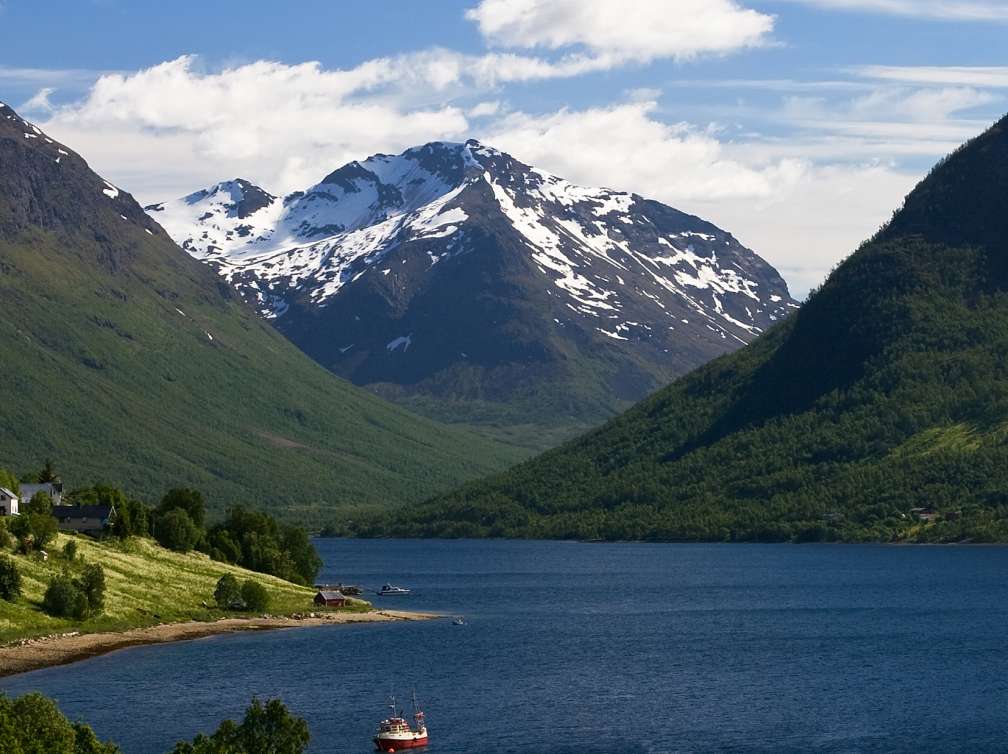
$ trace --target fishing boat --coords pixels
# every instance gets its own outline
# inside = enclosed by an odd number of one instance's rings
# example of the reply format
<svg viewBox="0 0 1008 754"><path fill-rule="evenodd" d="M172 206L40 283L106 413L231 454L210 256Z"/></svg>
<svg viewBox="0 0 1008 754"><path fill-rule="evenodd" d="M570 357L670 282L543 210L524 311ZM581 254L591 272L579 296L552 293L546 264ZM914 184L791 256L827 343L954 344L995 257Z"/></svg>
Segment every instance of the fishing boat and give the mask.
<svg viewBox="0 0 1008 754"><path fill-rule="evenodd" d="M407 595L411 593L411 589L396 586L385 583L377 593L380 596L388 596Z"/></svg>
<svg viewBox="0 0 1008 754"><path fill-rule="evenodd" d="M417 704L415 692L412 697L413 705L413 716L416 729L412 728L397 707L394 695L390 699L390 716L379 723L378 730L373 740L377 751L390 752L423 747L428 745L428 736L424 713Z"/></svg>

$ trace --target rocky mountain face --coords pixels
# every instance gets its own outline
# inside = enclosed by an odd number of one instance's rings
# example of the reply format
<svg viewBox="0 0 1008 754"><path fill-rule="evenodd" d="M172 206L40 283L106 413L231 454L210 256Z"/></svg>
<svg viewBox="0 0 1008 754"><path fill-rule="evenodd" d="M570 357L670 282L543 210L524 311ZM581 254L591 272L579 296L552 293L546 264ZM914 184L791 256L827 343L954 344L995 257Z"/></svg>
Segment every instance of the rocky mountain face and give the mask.
<svg viewBox="0 0 1008 754"><path fill-rule="evenodd" d="M303 520L340 503L385 505L420 498L492 468L502 468L517 457L515 450L430 421L384 402L325 371L260 319L220 277L185 253L127 192L97 175L80 156L0 102L0 465L20 471L38 466L39 459L52 458L69 484L112 482L152 502L174 485L201 488L218 510L233 502L267 502L277 510L296 507ZM244 187L235 212L254 214L273 200Z"/></svg>
<svg viewBox="0 0 1008 754"><path fill-rule="evenodd" d="M685 371L745 344L797 307L779 273L730 234L703 220L634 194L577 186L473 140L463 143L432 143L394 155L379 155L343 166L307 190L278 198L245 180L230 181L146 209L192 257L213 267L286 336L324 366L360 385L442 417L487 423L584 424L598 421Z"/></svg>

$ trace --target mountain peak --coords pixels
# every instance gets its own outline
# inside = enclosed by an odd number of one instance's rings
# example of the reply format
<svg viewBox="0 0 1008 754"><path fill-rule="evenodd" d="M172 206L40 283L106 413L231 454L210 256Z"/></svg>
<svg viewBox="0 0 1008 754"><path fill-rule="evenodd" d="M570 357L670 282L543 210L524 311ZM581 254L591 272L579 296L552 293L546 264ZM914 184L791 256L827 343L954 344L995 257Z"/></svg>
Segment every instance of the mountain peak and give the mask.
<svg viewBox="0 0 1008 754"><path fill-rule="evenodd" d="M150 235L161 235L160 229L130 195L94 172L80 156L45 133L5 104L0 104L0 156L5 169L0 177L0 223L10 230L36 225L52 229L60 228L75 233L85 228L92 228L105 237L119 239L122 247L130 245L129 236L135 232L144 232Z"/></svg>
<svg viewBox="0 0 1008 754"><path fill-rule="evenodd" d="M395 155L379 154L345 164L305 190L272 201L243 219L186 198L157 206L156 215L185 249L218 269L266 317L321 363L356 382L406 392L460 388L470 398L502 401L509 392L534 393L533 382L551 374L555 390L578 370L572 364L591 362L593 394L567 412L600 418L622 400L633 400L683 370L748 342L796 307L778 273L728 233L703 220L630 193L579 186L476 141L424 143ZM462 372L483 375L462 387Z"/></svg>

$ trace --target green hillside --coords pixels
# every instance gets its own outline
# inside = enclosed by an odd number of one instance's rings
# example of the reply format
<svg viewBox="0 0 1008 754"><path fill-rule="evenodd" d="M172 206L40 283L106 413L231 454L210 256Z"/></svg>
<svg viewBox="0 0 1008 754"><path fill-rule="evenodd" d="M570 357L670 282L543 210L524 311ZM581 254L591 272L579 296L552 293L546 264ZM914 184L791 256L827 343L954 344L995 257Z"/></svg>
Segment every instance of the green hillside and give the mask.
<svg viewBox="0 0 1008 754"><path fill-rule="evenodd" d="M694 371L596 431L505 472L419 506L393 521L378 516L357 531L426 534L685 540L1008 540L1008 122L1006 118L943 162L913 191L891 223L840 265L797 314L743 350Z"/></svg>
<svg viewBox="0 0 1008 754"><path fill-rule="evenodd" d="M251 579L265 586L270 596L270 612L282 615L311 610L314 590L265 574L253 572L234 565L212 560L206 555L194 551L183 554L164 549L148 539L133 538L125 542L113 539L100 542L84 536L60 534L50 548L53 553L61 552L66 542L73 540L77 546L76 565L69 565L63 555L53 554L45 563L34 552L28 555L3 553L12 559L21 575L23 595L11 601L0 600L0 644L26 637L41 636L73 630L84 632L115 631L161 623L195 620L215 620L225 615L214 604L213 595L218 579L229 573L241 582ZM84 564L98 563L103 569L106 583L105 606L102 614L82 621L47 615L41 608L42 599L49 582L68 568L80 570Z"/></svg>
<svg viewBox="0 0 1008 754"><path fill-rule="evenodd" d="M351 504L385 505L420 499L516 461L519 451L412 415L332 376L258 319L210 270L181 251L128 194L103 182L78 155L45 137L5 106L0 109L0 465L20 471L35 468L41 458L52 457L73 486L106 480L152 500L175 485L200 488L218 508L235 501L275 504L307 517L328 506Z"/></svg>

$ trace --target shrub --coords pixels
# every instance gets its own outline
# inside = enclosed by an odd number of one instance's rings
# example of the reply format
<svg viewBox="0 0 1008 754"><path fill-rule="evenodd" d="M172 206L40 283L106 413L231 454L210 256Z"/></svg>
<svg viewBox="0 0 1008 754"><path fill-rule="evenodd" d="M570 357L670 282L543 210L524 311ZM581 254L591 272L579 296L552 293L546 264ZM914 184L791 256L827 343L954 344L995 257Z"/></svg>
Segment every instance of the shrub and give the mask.
<svg viewBox="0 0 1008 754"><path fill-rule="evenodd" d="M55 518L49 513L43 512L41 503L29 512L13 518L9 524L11 533L18 539L22 551L27 552L33 549L42 549L58 535L58 524ZM43 493L39 493L33 499L31 505Z"/></svg>
<svg viewBox="0 0 1008 754"><path fill-rule="evenodd" d="M210 737L200 734L192 743L179 742L171 754L219 754L223 752L269 752L273 754L301 754L307 748L310 738L309 728L305 720L290 714L285 705L279 700L271 700L264 705L255 698L247 711L241 724L226 719Z"/></svg>
<svg viewBox="0 0 1008 754"><path fill-rule="evenodd" d="M26 505L22 515L26 513L37 513L51 515L53 507L53 502L49 494L44 491L38 491L33 495L31 499Z"/></svg>
<svg viewBox="0 0 1008 754"><path fill-rule="evenodd" d="M4 556L0 558L0 595L4 600L11 601L21 594L21 577L16 565L11 558Z"/></svg>
<svg viewBox="0 0 1008 754"><path fill-rule="evenodd" d="M114 744L101 742L87 725L69 722L52 700L33 692L12 700L0 693L0 751L6 752L58 754L122 754Z"/></svg>
<svg viewBox="0 0 1008 754"><path fill-rule="evenodd" d="M66 542L63 548L63 554L66 560L73 562L75 560L77 555L77 544L75 540L71 539Z"/></svg>
<svg viewBox="0 0 1008 754"><path fill-rule="evenodd" d="M180 552L188 552L196 545L202 533L201 529L196 525L188 513L180 508L173 508L164 513L157 516L154 525L154 537L163 547Z"/></svg>
<svg viewBox="0 0 1008 754"><path fill-rule="evenodd" d="M69 617L81 620L87 616L89 606L87 597L68 574L61 574L53 578L47 588L43 598L43 608L46 613L56 617Z"/></svg>
<svg viewBox="0 0 1008 754"><path fill-rule="evenodd" d="M245 581L241 588L241 598L245 603L247 610L254 612L262 612L266 610L269 604L269 595L267 590L259 583L250 579Z"/></svg>
<svg viewBox="0 0 1008 754"><path fill-rule="evenodd" d="M78 587L85 597L88 604L88 614L93 615L100 614L104 609L105 577L103 568L97 564L92 564L85 567L81 576L77 583Z"/></svg>
<svg viewBox="0 0 1008 754"><path fill-rule="evenodd" d="M104 607L105 578L103 568L96 563L86 567L80 579L73 579L67 572L54 577L47 588L43 598L43 608L46 613L58 617L69 617L79 620L101 613Z"/></svg>
<svg viewBox="0 0 1008 754"><path fill-rule="evenodd" d="M217 605L222 609L230 609L234 603L242 599L242 590L240 585L236 578L230 574L224 574L218 581L214 593L214 599Z"/></svg>

